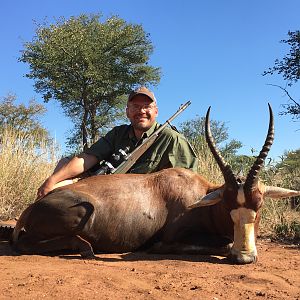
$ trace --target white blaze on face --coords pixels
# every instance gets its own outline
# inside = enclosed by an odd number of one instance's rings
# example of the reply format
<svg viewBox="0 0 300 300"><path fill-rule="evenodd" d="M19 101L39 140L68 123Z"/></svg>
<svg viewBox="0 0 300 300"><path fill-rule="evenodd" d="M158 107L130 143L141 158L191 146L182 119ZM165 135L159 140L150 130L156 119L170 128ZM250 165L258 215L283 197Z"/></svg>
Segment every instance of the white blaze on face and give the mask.
<svg viewBox="0 0 300 300"><path fill-rule="evenodd" d="M257 255L257 252L255 242L255 226L256 212L251 209L242 207L232 210L230 213L232 219L234 223L234 243L232 249L233 254L238 255ZM237 201L241 201L244 198L240 197Z"/></svg>
<svg viewBox="0 0 300 300"><path fill-rule="evenodd" d="M245 201L245 196L243 188L243 185L240 185L239 190L238 188L237 201L242 207L245 204L246 200Z"/></svg>

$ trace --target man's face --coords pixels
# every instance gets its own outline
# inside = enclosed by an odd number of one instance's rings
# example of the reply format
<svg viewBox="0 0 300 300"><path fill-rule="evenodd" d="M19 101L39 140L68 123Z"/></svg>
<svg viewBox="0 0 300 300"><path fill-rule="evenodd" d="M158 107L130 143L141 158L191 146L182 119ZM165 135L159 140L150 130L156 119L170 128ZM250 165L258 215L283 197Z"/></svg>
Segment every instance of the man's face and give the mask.
<svg viewBox="0 0 300 300"><path fill-rule="evenodd" d="M155 121L156 117L158 113L158 109L155 103L147 96L142 94L137 94L139 95L134 96L128 104L126 111L127 116L135 130L141 131L144 132L151 128Z"/></svg>

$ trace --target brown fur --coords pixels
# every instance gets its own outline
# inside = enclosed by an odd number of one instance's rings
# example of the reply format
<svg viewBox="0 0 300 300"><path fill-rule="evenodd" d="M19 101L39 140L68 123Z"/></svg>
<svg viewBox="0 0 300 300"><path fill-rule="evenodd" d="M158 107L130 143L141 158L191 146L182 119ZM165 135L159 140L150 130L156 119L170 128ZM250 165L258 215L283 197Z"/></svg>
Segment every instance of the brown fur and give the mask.
<svg viewBox="0 0 300 300"><path fill-rule="evenodd" d="M217 187L207 181L202 177L188 170L179 168L177 169L167 169L156 173L143 175L137 174L102 175L84 179L74 184L58 188L42 199L34 203L26 209L19 219L13 237L15 247L25 253L40 253L44 252L43 246L48 240L63 236L78 236L90 243L95 251L131 251L137 249L156 236L164 236L164 230L167 231L169 226L192 204L210 190ZM49 250L58 250L71 247L67 242L66 245L59 244L59 248L54 246ZM23 227L26 233L18 240L19 233Z"/></svg>

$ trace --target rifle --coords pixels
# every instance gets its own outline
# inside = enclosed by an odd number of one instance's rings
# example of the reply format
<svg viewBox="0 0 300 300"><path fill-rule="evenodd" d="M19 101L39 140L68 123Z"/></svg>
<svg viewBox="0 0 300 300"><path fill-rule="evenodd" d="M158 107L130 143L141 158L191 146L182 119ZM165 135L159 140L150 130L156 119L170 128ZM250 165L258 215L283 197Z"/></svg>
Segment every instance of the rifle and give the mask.
<svg viewBox="0 0 300 300"><path fill-rule="evenodd" d="M129 153L123 158L124 160L117 167L110 170L111 174L115 174L126 173L135 163L141 156L154 142L158 136L165 128L168 125L173 126L169 123L174 119L182 112L191 104L191 101L189 101L182 105L181 105L174 115L173 115L163 124L147 138L136 148L130 153Z"/></svg>

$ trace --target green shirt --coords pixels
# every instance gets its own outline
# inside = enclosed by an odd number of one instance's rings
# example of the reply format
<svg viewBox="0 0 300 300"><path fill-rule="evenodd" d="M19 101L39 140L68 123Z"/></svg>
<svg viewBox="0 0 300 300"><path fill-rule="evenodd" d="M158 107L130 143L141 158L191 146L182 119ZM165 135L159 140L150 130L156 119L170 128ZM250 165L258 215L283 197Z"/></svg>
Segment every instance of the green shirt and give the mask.
<svg viewBox="0 0 300 300"><path fill-rule="evenodd" d="M155 141L137 161L128 172L133 173L152 173L166 168L175 167L181 167L191 169L197 173L198 160L192 148L183 136L176 131L170 128L165 128L159 135ZM84 151L85 153L95 155L100 161L105 160L109 160L113 153L115 153L120 149L130 148L130 152L134 150L142 141L144 139L150 136L160 125L156 122L148 131L143 134L142 138L138 141L135 136L131 125L125 125L117 126L110 131L89 148Z"/></svg>

